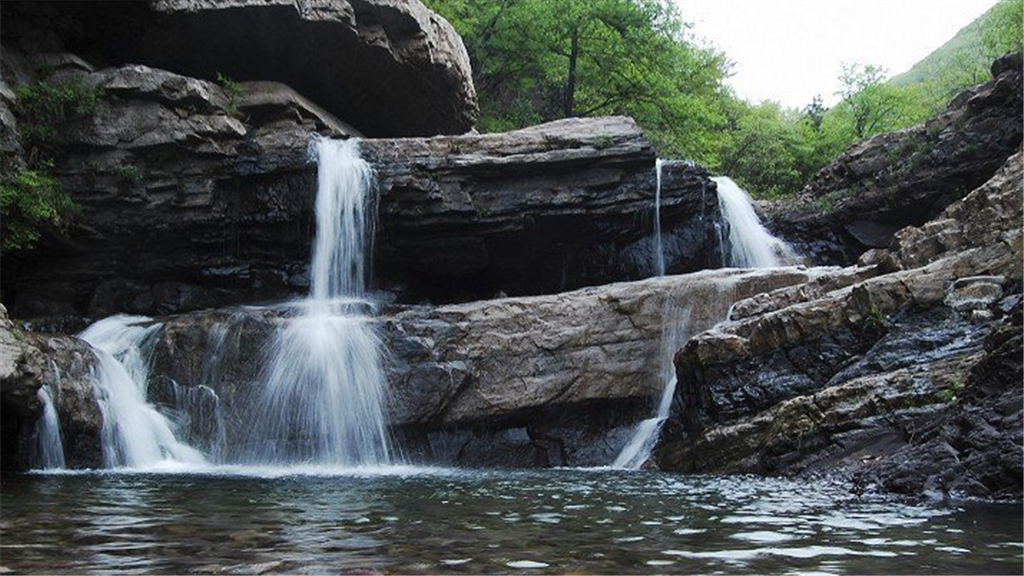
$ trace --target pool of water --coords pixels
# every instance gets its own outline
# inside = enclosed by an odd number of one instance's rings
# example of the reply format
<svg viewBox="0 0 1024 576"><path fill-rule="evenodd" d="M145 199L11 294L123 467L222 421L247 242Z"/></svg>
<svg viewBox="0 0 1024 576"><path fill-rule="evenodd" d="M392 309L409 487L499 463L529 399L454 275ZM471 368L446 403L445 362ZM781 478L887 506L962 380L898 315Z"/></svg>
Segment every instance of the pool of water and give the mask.
<svg viewBox="0 0 1024 576"><path fill-rule="evenodd" d="M20 573L122 573L126 572L207 573L295 572L302 573L765 573L1022 573L1022 506L970 503L932 504L888 498L853 496L839 484L736 477L695 477L643 472L562 470L527 472L473 472L406 468L341 472L315 469L287 470L213 468L202 472L98 473L12 476L2 479L0 527L0 566Z"/></svg>

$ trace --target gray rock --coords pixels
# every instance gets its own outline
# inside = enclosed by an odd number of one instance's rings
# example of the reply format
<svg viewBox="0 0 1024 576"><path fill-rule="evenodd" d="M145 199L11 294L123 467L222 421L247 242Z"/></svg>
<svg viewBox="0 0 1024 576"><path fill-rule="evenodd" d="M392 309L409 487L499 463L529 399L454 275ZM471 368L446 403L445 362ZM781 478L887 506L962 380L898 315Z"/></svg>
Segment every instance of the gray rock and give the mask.
<svg viewBox="0 0 1024 576"><path fill-rule="evenodd" d="M214 81L221 74L239 80L284 82L363 133L376 136L425 135L466 132L474 125L478 109L468 56L461 39L448 22L415 0L229 0L160 0L148 2L53 3L5 2L3 25L4 46L35 53L58 52L87 53L115 65L140 64Z"/></svg>

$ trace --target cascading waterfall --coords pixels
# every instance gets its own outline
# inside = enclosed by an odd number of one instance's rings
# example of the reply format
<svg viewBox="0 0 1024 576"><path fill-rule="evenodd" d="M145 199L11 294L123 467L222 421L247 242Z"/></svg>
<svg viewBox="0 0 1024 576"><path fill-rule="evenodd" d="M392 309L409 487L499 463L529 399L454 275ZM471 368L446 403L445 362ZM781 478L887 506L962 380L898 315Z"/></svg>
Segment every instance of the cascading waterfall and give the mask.
<svg viewBox="0 0 1024 576"><path fill-rule="evenodd" d="M661 337L661 346L659 362L659 375L664 387L655 416L641 421L635 428L633 434L612 464L612 468L629 469L638 469L649 459L663 424L669 415L672 399L677 383L673 359L675 354L690 335L690 309L674 305L666 301L664 315L665 320Z"/></svg>
<svg viewBox="0 0 1024 576"><path fill-rule="evenodd" d="M59 419L55 404L58 399L60 374L55 365L51 362L57 382L48 382L39 388L37 394L42 406L42 413L35 425L35 434L37 445L34 467L38 469L59 469L65 467L65 461Z"/></svg>
<svg viewBox="0 0 1024 576"><path fill-rule="evenodd" d="M385 381L381 358L382 345L367 316L374 304L364 298L374 231L375 209L373 170L359 155L357 140L315 140L318 163L318 186L316 202L316 236L311 260L311 296L297 305L298 315L288 319L276 336L264 376L265 387L249 435L247 458L254 463L305 463L356 466L378 465L392 459L384 413Z"/></svg>
<svg viewBox="0 0 1024 576"><path fill-rule="evenodd" d="M103 420L101 439L105 464L109 467L145 468L166 462L201 463L206 460L201 453L179 440L170 421L146 400L148 373L146 345L161 326L142 316L116 315L96 322L78 336L93 346L96 351L99 363L94 378Z"/></svg>
<svg viewBox="0 0 1024 576"><path fill-rule="evenodd" d="M665 265L663 241L661 231L661 221L660 217L661 199L662 177L663 159L657 158L655 164L656 186L655 192L654 213L654 232L653 236L654 244L653 250L654 256L654 272L656 276L665 276Z"/></svg>
<svg viewBox="0 0 1024 576"><path fill-rule="evenodd" d="M715 177L721 214L729 229L728 238L730 247L728 266L743 268L759 268L783 266L795 260L795 253L785 242L771 234L761 223L753 207L752 201L748 194L731 179L727 177Z"/></svg>

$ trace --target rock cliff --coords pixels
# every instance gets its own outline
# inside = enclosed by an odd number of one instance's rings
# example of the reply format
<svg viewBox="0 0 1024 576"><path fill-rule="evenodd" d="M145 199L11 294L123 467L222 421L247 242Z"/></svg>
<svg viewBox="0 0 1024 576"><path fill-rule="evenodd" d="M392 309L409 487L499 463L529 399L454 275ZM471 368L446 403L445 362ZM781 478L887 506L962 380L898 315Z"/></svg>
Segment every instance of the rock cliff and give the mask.
<svg viewBox="0 0 1024 576"><path fill-rule="evenodd" d="M679 384L673 415L657 451L657 461L665 469L690 471L795 474L842 470L869 484L903 492L992 496L1020 494L1020 402L1022 376L1013 349L1022 288L1022 154L1018 152L989 180L927 224L898 231L888 250L867 254L860 265L800 286L787 287L735 304L733 319L691 339L675 358ZM976 475L968 465L916 466L941 452L947 462L975 462L985 469ZM1012 458L1002 455L1008 445L1016 445ZM1017 372L995 375L996 366Z"/></svg>
<svg viewBox="0 0 1024 576"><path fill-rule="evenodd" d="M895 232L907 226L919 226L934 218L946 207L989 179L1019 147L1024 133L1022 114L1022 65L1021 54L999 58L991 65L992 80L985 84L966 90L951 101L943 114L923 124L897 132L882 134L856 144L821 170L800 194L798 200L769 207L769 227L789 242L816 264L851 265L868 249L887 247Z"/></svg>
<svg viewBox="0 0 1024 576"><path fill-rule="evenodd" d="M273 81L287 84L325 109L371 136L402 136L462 133L472 129L478 111L468 56L461 39L449 23L416 0L158 0L146 2L4 2L2 35L5 49L13 46L30 53L72 52L109 66L140 64L211 81L223 75L238 81Z"/></svg>
<svg viewBox="0 0 1024 576"><path fill-rule="evenodd" d="M53 170L80 208L66 237L51 238L32 253L4 257L3 298L15 317L102 316L118 312L163 314L231 304L279 299L307 293L316 167L308 151L313 134L350 135L353 129L281 84L251 83L232 93L215 84L139 65L97 70L76 57L42 61L6 54L5 63L25 82L41 69L54 84L73 80L93 87L103 95L93 114L66 127L67 146ZM562 121L502 134L363 140L363 152L378 172L379 230L374 258L376 281L404 301L445 301L546 293L650 275L655 181L653 148L631 119L613 117ZM662 221L668 271L678 273L718 265L714 227L717 205L712 183L702 167L668 162L663 170Z"/></svg>

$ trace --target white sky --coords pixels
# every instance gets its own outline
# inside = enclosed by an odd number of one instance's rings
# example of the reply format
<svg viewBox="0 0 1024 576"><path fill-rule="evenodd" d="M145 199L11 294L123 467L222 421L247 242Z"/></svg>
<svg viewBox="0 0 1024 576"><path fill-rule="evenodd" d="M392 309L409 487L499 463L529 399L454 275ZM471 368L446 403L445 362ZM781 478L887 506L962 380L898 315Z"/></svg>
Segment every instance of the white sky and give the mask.
<svg viewBox="0 0 1024 576"><path fill-rule="evenodd" d="M893 75L902 72L955 35L957 31L995 4L996 0L676 0L683 19L694 24L691 33L724 51L734 63L732 76L728 81L739 96L750 101L774 100L788 106L802 107L810 102L815 94L821 94L827 105L834 103L842 61L882 65Z"/></svg>

